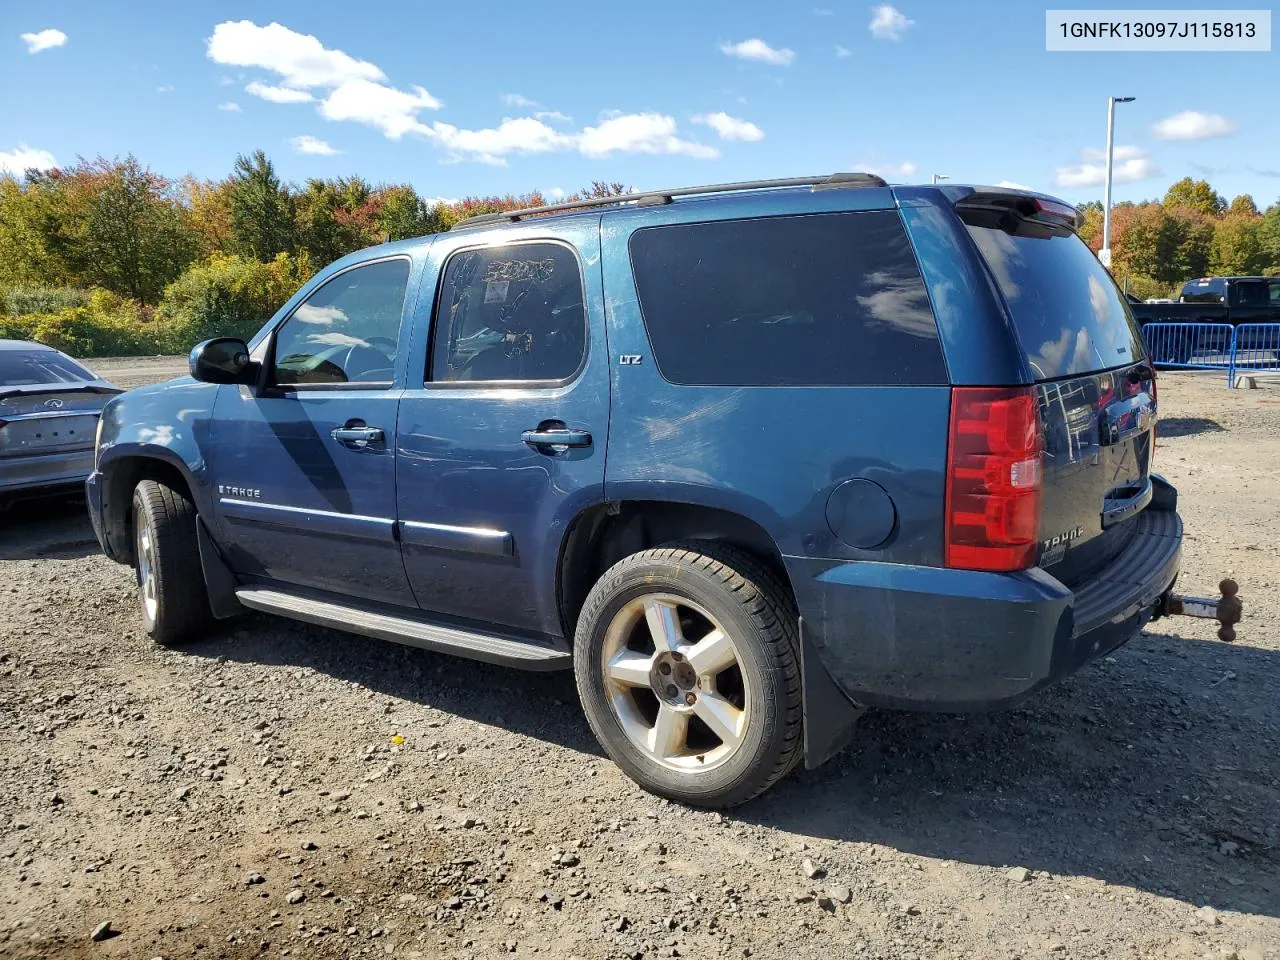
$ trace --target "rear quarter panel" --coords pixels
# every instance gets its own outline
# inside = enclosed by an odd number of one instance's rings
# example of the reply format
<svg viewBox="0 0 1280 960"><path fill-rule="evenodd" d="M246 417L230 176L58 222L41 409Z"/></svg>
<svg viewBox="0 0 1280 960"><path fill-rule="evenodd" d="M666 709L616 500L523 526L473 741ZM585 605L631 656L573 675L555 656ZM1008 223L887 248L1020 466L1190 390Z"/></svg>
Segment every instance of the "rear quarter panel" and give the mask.
<svg viewBox="0 0 1280 960"><path fill-rule="evenodd" d="M653 359L631 269L628 242L633 230L657 224L893 207L889 190L869 189L763 195L610 214L602 222L603 266L611 363L611 413L605 493L609 500L639 499L694 503L733 512L752 520L768 532L783 555L925 564L941 563L944 477L949 411L949 387L746 387L673 385L663 378ZM873 480L889 494L897 510L893 531L876 549L857 549L836 538L826 520L827 503L837 485L853 477ZM621 355L638 355L640 363L619 364Z"/></svg>

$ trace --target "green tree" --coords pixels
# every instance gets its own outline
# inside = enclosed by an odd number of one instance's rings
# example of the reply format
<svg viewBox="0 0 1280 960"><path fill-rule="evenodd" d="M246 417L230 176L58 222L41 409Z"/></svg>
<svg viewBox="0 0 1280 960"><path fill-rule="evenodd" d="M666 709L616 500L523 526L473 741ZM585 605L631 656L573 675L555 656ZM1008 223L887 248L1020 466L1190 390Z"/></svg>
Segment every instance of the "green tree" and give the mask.
<svg viewBox="0 0 1280 960"><path fill-rule="evenodd" d="M1167 192L1163 201L1164 206L1168 208L1183 206L1192 208L1207 216L1219 216L1228 208L1225 199L1215 192L1206 180L1194 180L1190 177L1185 177L1172 185Z"/></svg>
<svg viewBox="0 0 1280 960"><path fill-rule="evenodd" d="M1248 194L1242 194L1237 196L1232 200L1227 212L1229 215L1252 216L1260 216L1259 211L1252 196Z"/></svg>
<svg viewBox="0 0 1280 960"><path fill-rule="evenodd" d="M1211 258L1209 272L1214 275L1258 275L1269 265L1263 237L1263 217L1230 214L1218 220L1214 226Z"/></svg>
<svg viewBox="0 0 1280 960"><path fill-rule="evenodd" d="M380 241L371 201L374 194L369 184L358 176L344 179L331 180L311 179L296 199L298 242L315 264L327 264L349 253Z"/></svg>
<svg viewBox="0 0 1280 960"><path fill-rule="evenodd" d="M197 252L197 240L188 220L188 210L177 201L171 182L143 167L132 154L123 161L111 162L101 159L81 166L79 172L94 181L87 206L82 241L76 255L85 277L90 283L149 304L157 302L165 287L191 263Z"/></svg>
<svg viewBox="0 0 1280 960"><path fill-rule="evenodd" d="M263 151L259 150L248 156L238 154L231 179L230 196L231 235L233 251L243 257L270 263L281 252L290 252L296 248L295 225L295 202L291 190L279 180L272 164Z"/></svg>
<svg viewBox="0 0 1280 960"><path fill-rule="evenodd" d="M429 228L430 210L410 185L399 185L380 188L375 194L376 212L375 221L379 234L393 241L423 235L432 232Z"/></svg>
<svg viewBox="0 0 1280 960"><path fill-rule="evenodd" d="M1280 200L1269 207L1263 215L1260 231L1265 264L1264 271L1280 271Z"/></svg>

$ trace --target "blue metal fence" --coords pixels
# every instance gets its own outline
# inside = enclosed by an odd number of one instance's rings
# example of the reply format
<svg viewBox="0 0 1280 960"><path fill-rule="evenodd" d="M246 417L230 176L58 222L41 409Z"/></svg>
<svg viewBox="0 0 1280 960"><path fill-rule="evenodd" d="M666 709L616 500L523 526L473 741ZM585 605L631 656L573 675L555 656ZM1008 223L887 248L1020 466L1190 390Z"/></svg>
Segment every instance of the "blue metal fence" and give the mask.
<svg viewBox="0 0 1280 960"><path fill-rule="evenodd" d="M1280 324L1245 324L1234 327L1228 324L1155 322L1143 325L1141 330L1148 354L1157 365L1164 368L1202 370L1223 370L1227 375L1229 385L1234 387L1240 374L1280 374Z"/></svg>
<svg viewBox="0 0 1280 960"><path fill-rule="evenodd" d="M1265 373L1280 374L1280 324L1243 324L1235 328L1231 361L1230 380L1233 387L1239 375Z"/></svg>

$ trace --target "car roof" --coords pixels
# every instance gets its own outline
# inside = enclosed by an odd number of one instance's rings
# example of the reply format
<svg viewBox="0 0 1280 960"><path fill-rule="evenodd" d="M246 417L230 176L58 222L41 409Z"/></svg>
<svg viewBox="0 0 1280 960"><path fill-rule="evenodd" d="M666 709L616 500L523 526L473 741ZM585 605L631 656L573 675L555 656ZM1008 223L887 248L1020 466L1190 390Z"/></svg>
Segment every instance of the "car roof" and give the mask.
<svg viewBox="0 0 1280 960"><path fill-rule="evenodd" d="M52 352L57 352L55 349L44 344L35 342L5 339L0 339L0 350L10 350L14 351L18 350Z"/></svg>

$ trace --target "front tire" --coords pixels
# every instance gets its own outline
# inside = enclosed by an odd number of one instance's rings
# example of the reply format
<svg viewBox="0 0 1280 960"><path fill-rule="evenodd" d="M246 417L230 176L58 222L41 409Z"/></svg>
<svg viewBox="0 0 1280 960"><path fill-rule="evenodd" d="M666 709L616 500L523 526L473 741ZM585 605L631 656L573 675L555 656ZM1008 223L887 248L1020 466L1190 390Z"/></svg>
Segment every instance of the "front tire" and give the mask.
<svg viewBox="0 0 1280 960"><path fill-rule="evenodd" d="M197 638L212 621L197 543L195 506L184 492L159 481L143 479L135 489L132 502L135 566L144 627L155 642L167 646Z"/></svg>
<svg viewBox="0 0 1280 960"><path fill-rule="evenodd" d="M577 687L590 726L604 750L628 775L650 792L696 806L729 807L758 796L789 772L802 754L802 711L796 614L786 591L763 565L745 552L718 544L701 542L651 549L629 556L610 568L589 593L577 625L574 650Z"/></svg>

